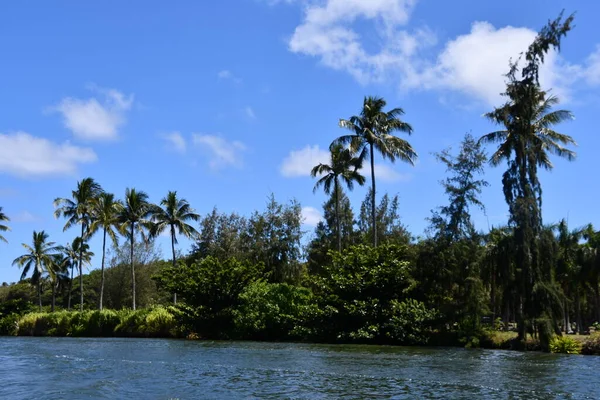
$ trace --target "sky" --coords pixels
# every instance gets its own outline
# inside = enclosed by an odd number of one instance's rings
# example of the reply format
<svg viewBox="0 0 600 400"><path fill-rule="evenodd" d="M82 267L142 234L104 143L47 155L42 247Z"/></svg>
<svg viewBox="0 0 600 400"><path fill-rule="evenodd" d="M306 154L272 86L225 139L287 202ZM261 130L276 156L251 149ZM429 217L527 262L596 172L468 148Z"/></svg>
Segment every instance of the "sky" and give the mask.
<svg viewBox="0 0 600 400"><path fill-rule="evenodd" d="M376 159L377 194L399 194L401 219L415 236L423 235L431 210L447 202L440 183L446 173L433 154L451 146L455 151L467 131L477 138L497 128L481 116L500 104L509 60L518 58L545 23L566 8L566 13L576 12L575 28L564 41L560 53L551 52L542 71L542 85L562 100L560 107L573 111L575 118L557 129L576 138L578 158L574 163L554 159L555 170L541 174L545 223L567 218L572 228L590 223L600 226L597 153L600 143L596 116L600 111L600 35L597 29L600 2L585 0L474 1L390 0L318 0L126 1L56 1L50 2L2 2L0 32L0 170L0 205L11 220L6 244L0 242L0 281L18 281L21 271L10 263L24 252L21 243L30 243L33 231L45 230L59 245L72 241L78 229L63 232L64 221L53 218L55 197L69 197L78 180L90 176L121 199L127 186L146 191L153 202L159 202L169 190L176 190L203 216L217 206L220 211L248 215L255 210L263 210L271 193L282 203L295 198L303 205L304 228L309 236L319 219L326 196L322 192L313 193L314 180L308 174L314 165L328 160L327 148L332 140L345 132L338 127L338 120L359 113L364 95L385 97L389 107L401 107L415 131L410 137L402 133L420 155L415 166ZM487 167L485 177L490 184L481 195L487 212L472 212L478 228L484 230L507 221L507 208L501 191L502 167ZM367 192L366 185L349 194L356 211ZM90 243L96 254L92 268L99 267L101 240L95 236ZM168 240L162 237L163 256L169 257ZM190 243L181 240L181 251L187 252Z"/></svg>

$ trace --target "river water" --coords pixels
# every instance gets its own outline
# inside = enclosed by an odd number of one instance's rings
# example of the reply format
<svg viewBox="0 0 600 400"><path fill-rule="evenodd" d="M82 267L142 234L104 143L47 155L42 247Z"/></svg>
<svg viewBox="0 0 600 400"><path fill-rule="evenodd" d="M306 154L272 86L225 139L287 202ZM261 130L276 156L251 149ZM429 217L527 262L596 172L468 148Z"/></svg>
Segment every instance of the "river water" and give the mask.
<svg viewBox="0 0 600 400"><path fill-rule="evenodd" d="M0 337L0 399L71 399L94 398L127 399L372 399L600 399L600 357L558 355L490 350L471 350L451 348L426 348L241 342L217 342L149 339L25 338Z"/></svg>

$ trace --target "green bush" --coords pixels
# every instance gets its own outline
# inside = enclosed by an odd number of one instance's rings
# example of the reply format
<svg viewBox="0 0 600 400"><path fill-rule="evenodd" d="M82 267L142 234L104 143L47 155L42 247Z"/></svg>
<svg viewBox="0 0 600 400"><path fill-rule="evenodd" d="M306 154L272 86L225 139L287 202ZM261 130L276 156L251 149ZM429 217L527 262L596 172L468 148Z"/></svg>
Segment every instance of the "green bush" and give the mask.
<svg viewBox="0 0 600 400"><path fill-rule="evenodd" d="M384 325L386 336L394 343L409 345L423 344L427 343L431 334L431 327L438 316L437 310L427 308L424 303L413 299L408 299L401 302L393 299L390 304L390 318L388 323Z"/></svg>
<svg viewBox="0 0 600 400"><path fill-rule="evenodd" d="M285 284L272 284L262 281L258 281L248 286L240 296L241 304L233 313L235 327L238 337L245 339L264 340L282 340L294 338L303 339L307 334L304 328L305 321L316 306L312 293L309 289L302 287Z"/></svg>
<svg viewBox="0 0 600 400"><path fill-rule="evenodd" d="M170 307L169 309L162 307L155 307L146 315L145 319L144 330L146 335L152 337L174 337L178 336L178 325L175 317Z"/></svg>
<svg viewBox="0 0 600 400"><path fill-rule="evenodd" d="M582 348L581 343L567 336L559 336L554 338L550 341L549 348L552 353L577 354L581 354Z"/></svg>

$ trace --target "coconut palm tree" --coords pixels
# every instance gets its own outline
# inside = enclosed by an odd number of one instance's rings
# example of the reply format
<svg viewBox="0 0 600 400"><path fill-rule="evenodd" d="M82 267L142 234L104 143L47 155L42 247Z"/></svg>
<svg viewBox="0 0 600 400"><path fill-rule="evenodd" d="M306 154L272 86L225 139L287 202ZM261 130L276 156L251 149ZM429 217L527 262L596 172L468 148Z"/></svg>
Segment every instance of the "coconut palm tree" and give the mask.
<svg viewBox="0 0 600 400"><path fill-rule="evenodd" d="M103 299L105 276L105 249L107 236L116 247L118 244L118 237L115 228L118 228L118 217L123 209L123 204L114 198L114 194L104 192L94 199L93 206L93 220L89 228L89 236L91 236L101 229L103 233L102 255L101 266L101 277L99 303L99 309L103 310Z"/></svg>
<svg viewBox="0 0 600 400"><path fill-rule="evenodd" d="M150 218L153 210L155 206L148 202L148 196L145 192L137 190L133 188L127 188L125 195L124 206L118 216L119 228L120 232L128 237L130 244L130 260L132 276L132 309L136 310L136 286L135 275L134 252L135 232L141 233L145 241L145 232L150 230L152 225Z"/></svg>
<svg viewBox="0 0 600 400"><path fill-rule="evenodd" d="M100 185L92 178L88 177L77 183L77 189L72 192L72 199L64 198L58 198L53 202L56 209L54 214L56 218L63 217L67 219L63 230L65 231L76 225L81 225L81 237L84 243L87 240L89 227L92 222L93 207L94 199L98 197L103 191ZM83 311L83 280L82 267L83 261L82 256L83 246L81 246L78 263L80 291L80 311Z"/></svg>
<svg viewBox="0 0 600 400"><path fill-rule="evenodd" d="M38 232L34 231L33 234L32 246L22 243L27 252L14 260L12 264L24 268L20 280L24 280L33 266L32 283L36 283L38 294L39 308L42 312L41 287L41 277L50 270L55 262L55 258L60 248L53 242L48 242L48 234L44 231Z"/></svg>
<svg viewBox="0 0 600 400"><path fill-rule="evenodd" d="M0 207L0 232L5 232L10 231L10 228L6 225L2 224L2 222L6 222L10 221L9 217L5 214L4 214L2 210L4 208ZM4 243L8 243L8 242L4 236L0 234L0 240L6 242Z"/></svg>
<svg viewBox="0 0 600 400"><path fill-rule="evenodd" d="M53 258L53 263L47 266L47 271L51 281L52 289L52 295L51 312L55 311L56 290L62 280L63 281L68 280L68 274L69 262L66 256L62 253L57 253ZM63 248L58 245L57 250L62 252Z"/></svg>
<svg viewBox="0 0 600 400"><path fill-rule="evenodd" d="M71 269L71 274L69 282L68 297L68 310L71 310L71 297L73 277L73 272L78 266L80 260L82 261L82 265L91 264L91 260L95 253L89 251L90 246L79 237L76 237L71 244L68 244L61 249L65 258L63 262L66 269Z"/></svg>
<svg viewBox="0 0 600 400"><path fill-rule="evenodd" d="M322 185L326 194L331 194L332 186L334 191L335 201L336 227L338 250L340 253L342 249L341 226L339 213L340 191L340 179L345 183L349 190L353 190L355 181L362 186L366 178L357 171L362 168L362 159L353 156L352 152L339 144L333 144L330 149L330 164L325 164L321 163L315 166L311 171L311 177L320 177L314 186L313 193Z"/></svg>
<svg viewBox="0 0 600 400"><path fill-rule="evenodd" d="M169 191L166 197L162 199L159 206L152 208L152 217L153 223L151 231L151 236L156 237L168 228L171 241L173 267L176 267L176 261L175 244L177 244L177 233L187 238L199 236L197 230L186 222L189 221L198 221L200 217L191 207L187 200L178 198L176 191ZM174 293L173 301L176 305L178 294Z"/></svg>
<svg viewBox="0 0 600 400"><path fill-rule="evenodd" d="M395 108L387 112L383 110L387 103L382 97L364 97L363 107L360 114L353 116L346 120L341 118L338 126L351 130L352 134L342 136L334 140L333 144L340 144L344 146L348 146L353 153L358 153L361 161L370 156L372 191L372 206L373 244L377 247L376 210L375 200L376 194L374 158L377 150L384 159L388 159L394 163L397 158L413 165L418 155L408 142L394 135L397 131L411 134L413 130L411 126L399 118L405 113L401 108Z"/></svg>

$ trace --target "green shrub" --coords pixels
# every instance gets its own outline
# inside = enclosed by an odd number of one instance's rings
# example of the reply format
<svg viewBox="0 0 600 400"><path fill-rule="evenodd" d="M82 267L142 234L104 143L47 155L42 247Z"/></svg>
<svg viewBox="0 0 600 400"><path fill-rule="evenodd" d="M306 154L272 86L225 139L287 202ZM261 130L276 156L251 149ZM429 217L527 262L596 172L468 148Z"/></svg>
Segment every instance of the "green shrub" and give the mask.
<svg viewBox="0 0 600 400"><path fill-rule="evenodd" d="M145 318L144 330L146 335L152 337L174 337L178 336L177 329L178 328L176 319L171 310L163 307L155 307L149 312Z"/></svg>
<svg viewBox="0 0 600 400"><path fill-rule="evenodd" d="M21 317L20 315L15 313L11 313L3 316L0 320L0 335L16 335L17 331L18 322Z"/></svg>
<svg viewBox="0 0 600 400"><path fill-rule="evenodd" d="M150 310L143 309L141 310L122 310L118 312L120 322L115 328L115 333L117 336L134 337L146 337L145 324L146 317Z"/></svg>
<svg viewBox="0 0 600 400"><path fill-rule="evenodd" d="M577 354L581 354L582 348L581 343L567 336L560 336L554 338L550 341L549 348L552 353Z"/></svg>
<svg viewBox="0 0 600 400"><path fill-rule="evenodd" d="M436 309L428 309L423 302L412 299L408 299L401 302L394 300L390 303L390 320L384 327L387 337L395 343L410 345L421 344L426 344L431 334L431 328L433 323L438 316Z"/></svg>

